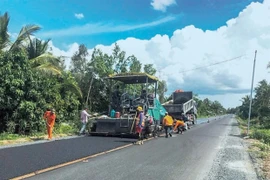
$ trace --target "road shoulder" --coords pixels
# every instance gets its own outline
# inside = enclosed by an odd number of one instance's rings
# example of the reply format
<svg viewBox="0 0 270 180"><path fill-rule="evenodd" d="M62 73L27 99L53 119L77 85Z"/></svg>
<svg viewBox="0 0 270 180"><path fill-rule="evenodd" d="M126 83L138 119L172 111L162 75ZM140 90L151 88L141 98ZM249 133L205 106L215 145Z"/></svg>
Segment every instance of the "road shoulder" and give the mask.
<svg viewBox="0 0 270 180"><path fill-rule="evenodd" d="M247 147L244 141L241 137L241 134L236 119L232 118L230 122L227 134L224 138L223 144L221 146L214 161L211 169L207 176L203 179L208 180L228 179L247 180L254 180L258 179L256 171L248 152Z"/></svg>

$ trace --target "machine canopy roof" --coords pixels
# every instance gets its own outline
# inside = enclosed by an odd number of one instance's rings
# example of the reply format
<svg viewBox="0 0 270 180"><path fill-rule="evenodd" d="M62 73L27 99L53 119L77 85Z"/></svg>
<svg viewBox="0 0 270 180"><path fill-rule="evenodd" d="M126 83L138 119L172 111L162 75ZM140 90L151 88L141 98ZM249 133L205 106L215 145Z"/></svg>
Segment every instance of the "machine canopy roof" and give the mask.
<svg viewBox="0 0 270 180"><path fill-rule="evenodd" d="M133 84L148 83L155 83L159 81L157 77L149 75L150 74L144 73L119 73L121 74L117 74L109 75L108 79L111 79L123 82L125 84Z"/></svg>

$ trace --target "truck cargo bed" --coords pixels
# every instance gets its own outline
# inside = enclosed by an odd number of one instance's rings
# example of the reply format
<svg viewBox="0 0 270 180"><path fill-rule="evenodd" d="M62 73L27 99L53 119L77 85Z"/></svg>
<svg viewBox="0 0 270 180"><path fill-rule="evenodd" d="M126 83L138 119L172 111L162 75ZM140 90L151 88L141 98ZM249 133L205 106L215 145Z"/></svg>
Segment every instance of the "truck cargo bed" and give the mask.
<svg viewBox="0 0 270 180"><path fill-rule="evenodd" d="M181 113L183 110L183 104L166 104L168 105L163 105L167 112L170 113Z"/></svg>

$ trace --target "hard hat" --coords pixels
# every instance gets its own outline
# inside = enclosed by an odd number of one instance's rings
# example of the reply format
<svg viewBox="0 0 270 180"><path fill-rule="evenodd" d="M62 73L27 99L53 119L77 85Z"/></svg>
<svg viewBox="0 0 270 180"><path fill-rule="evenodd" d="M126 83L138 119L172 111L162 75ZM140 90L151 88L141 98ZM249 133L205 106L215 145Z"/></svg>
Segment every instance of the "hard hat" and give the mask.
<svg viewBox="0 0 270 180"><path fill-rule="evenodd" d="M138 111L142 111L143 110L142 107L139 106L137 109Z"/></svg>

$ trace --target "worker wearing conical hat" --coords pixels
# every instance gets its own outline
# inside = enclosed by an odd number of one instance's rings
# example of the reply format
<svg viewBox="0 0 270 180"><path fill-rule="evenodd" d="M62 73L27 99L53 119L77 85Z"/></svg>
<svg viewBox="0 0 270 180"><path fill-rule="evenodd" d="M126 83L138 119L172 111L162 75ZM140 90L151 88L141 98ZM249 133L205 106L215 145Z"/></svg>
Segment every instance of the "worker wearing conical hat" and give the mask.
<svg viewBox="0 0 270 180"><path fill-rule="evenodd" d="M138 116L136 118L136 127L135 132L138 133L139 137L138 142L139 144L143 144L143 143L142 139L143 141L142 131L144 127L145 123L144 122L144 115L142 107L139 106L137 109L138 113L137 112Z"/></svg>

